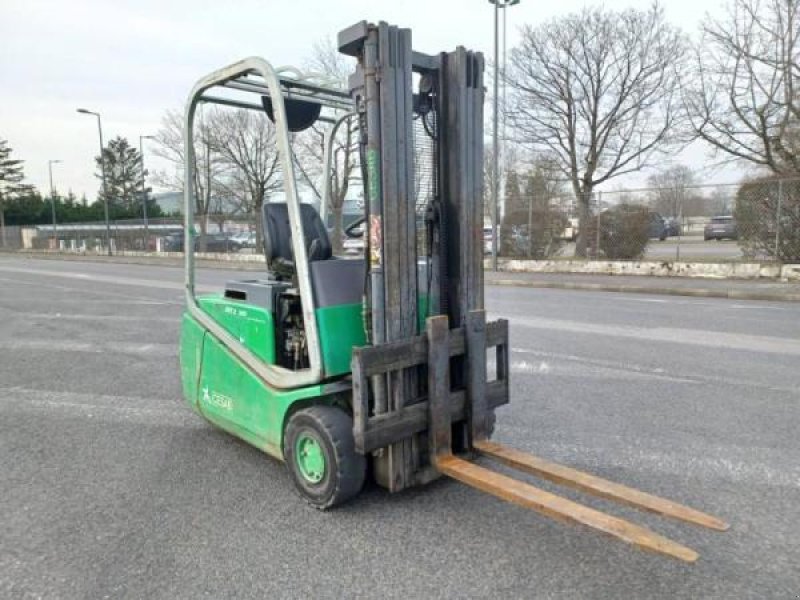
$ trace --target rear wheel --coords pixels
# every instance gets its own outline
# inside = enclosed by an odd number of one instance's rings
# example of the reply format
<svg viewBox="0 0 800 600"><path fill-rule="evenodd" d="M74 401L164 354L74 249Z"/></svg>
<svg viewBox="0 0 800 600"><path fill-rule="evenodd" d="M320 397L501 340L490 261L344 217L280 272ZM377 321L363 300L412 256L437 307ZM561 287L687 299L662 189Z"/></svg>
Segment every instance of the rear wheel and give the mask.
<svg viewBox="0 0 800 600"><path fill-rule="evenodd" d="M340 409L328 406L315 406L296 412L289 420L284 437L284 453L287 467L296 489L304 499L316 508L325 509L338 505L357 495L363 486L366 470L366 458L355 452L351 417Z"/></svg>

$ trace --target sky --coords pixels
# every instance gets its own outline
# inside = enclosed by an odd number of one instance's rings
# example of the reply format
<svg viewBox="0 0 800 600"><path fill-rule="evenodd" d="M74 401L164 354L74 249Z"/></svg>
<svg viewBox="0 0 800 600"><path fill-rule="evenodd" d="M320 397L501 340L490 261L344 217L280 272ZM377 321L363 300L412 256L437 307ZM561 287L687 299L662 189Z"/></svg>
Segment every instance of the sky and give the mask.
<svg viewBox="0 0 800 600"><path fill-rule="evenodd" d="M95 118L75 112L79 106L101 113L105 141L120 134L137 146L140 135L155 134L166 109L181 109L192 84L206 73L247 56L259 55L276 65L302 65L309 56L314 42L335 37L338 31L360 20L384 21L412 29L415 50L433 53L461 45L493 55L493 12L488 0L379 0L209 1L202 0L72 1L0 0L0 138L7 139L17 158L25 159L26 178L43 192L48 190L48 160L64 161L53 166L54 185L61 192L85 193L93 201L99 187L92 160L100 151ZM535 25L553 17L579 10L587 3L580 0L523 0L508 11L508 44L510 49L518 40L518 27L523 24ZM724 0L672 0L663 4L668 20L694 34L706 13L719 14ZM706 163L705 149L696 144L679 158L694 168ZM649 0L604 0L606 8L647 7ZM154 157L145 140L145 163L150 170L167 167ZM729 170L708 175L716 181L732 181L736 173ZM642 184L644 175L619 182L631 188Z"/></svg>

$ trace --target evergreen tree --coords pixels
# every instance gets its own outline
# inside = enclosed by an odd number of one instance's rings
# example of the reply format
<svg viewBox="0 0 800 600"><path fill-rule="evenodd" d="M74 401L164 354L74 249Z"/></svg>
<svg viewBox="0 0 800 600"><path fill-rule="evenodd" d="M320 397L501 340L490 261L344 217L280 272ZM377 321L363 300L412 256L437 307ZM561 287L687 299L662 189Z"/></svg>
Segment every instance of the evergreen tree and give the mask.
<svg viewBox="0 0 800 600"><path fill-rule="evenodd" d="M106 191L101 188L98 199L101 203L105 200L104 193L108 194L109 214L110 218L134 218L142 215L142 178L147 175L147 171L142 171L142 158L138 150L133 147L126 138L118 136L109 142L103 150L103 159L105 163L106 185ZM97 168L96 176L102 181L102 164L101 157L97 156L96 160ZM144 194L148 202L148 214L154 205L149 198L150 188L144 188Z"/></svg>
<svg viewBox="0 0 800 600"><path fill-rule="evenodd" d="M23 170L22 166L23 162L21 159L15 159L11 158L12 149L8 146L8 142L4 139L0 139L0 192L3 198L14 193L21 187L21 183L24 178Z"/></svg>
<svg viewBox="0 0 800 600"><path fill-rule="evenodd" d="M22 166L23 160L11 158L12 149L8 145L6 140L0 138L0 245L4 246L6 242L5 235L5 212L9 201L16 196L31 189L30 186L23 185L24 174Z"/></svg>

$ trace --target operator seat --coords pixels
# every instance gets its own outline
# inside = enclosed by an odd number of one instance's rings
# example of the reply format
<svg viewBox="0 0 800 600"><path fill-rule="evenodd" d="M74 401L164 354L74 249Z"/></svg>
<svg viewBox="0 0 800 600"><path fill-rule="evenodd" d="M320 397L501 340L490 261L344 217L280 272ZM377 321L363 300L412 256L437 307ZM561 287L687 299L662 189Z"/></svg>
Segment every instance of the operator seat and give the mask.
<svg viewBox="0 0 800 600"><path fill-rule="evenodd" d="M366 274L366 262L362 259L337 259L333 256L330 238L322 220L312 205L300 203L299 207L309 261L309 278L316 308L361 304ZM296 272L291 242L291 230L287 205L283 203L264 203L263 209L264 247L268 270L279 280L291 280ZM363 326L360 313L352 327L358 328ZM326 339L322 341L323 347L338 342Z"/></svg>
<svg viewBox="0 0 800 600"><path fill-rule="evenodd" d="M287 203L263 203L262 209L265 257L268 269L280 279L289 279L294 276L296 271L291 241L292 236ZM306 248L309 262L324 261L332 258L332 246L326 229L319 215L312 205L299 203L300 215L303 227Z"/></svg>

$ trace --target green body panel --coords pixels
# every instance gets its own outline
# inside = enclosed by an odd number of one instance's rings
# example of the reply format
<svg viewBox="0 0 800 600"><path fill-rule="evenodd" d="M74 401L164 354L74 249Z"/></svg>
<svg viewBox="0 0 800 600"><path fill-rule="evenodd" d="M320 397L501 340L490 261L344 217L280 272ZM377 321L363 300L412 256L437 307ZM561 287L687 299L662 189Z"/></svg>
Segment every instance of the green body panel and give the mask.
<svg viewBox="0 0 800 600"><path fill-rule="evenodd" d="M180 360L182 383L184 398L195 409L198 396L198 380L202 363L203 340L205 335L204 329L188 313L184 313L182 320L180 347Z"/></svg>
<svg viewBox="0 0 800 600"><path fill-rule="evenodd" d="M363 346L367 343L363 325L362 308L362 303L331 306L317 309L316 316L319 334L323 368L326 378L349 373L353 347Z"/></svg>
<svg viewBox="0 0 800 600"><path fill-rule="evenodd" d="M332 399L324 396L322 384L288 390L280 390L269 387L186 312L182 321L180 356L183 390L186 401L198 412L217 426L282 460L284 424L295 403L328 403ZM275 364L274 324L272 316L263 308L224 298L221 294L197 298L200 307L265 363ZM316 313L325 377L349 374L353 347L366 345L361 303L318 308ZM426 296L420 296L418 302L420 331L424 328L428 302ZM318 465L310 464L309 471L314 471Z"/></svg>
<svg viewBox="0 0 800 600"><path fill-rule="evenodd" d="M198 390L198 407L201 413L211 421L277 457L283 458L282 447L284 420L293 403L299 400L320 397L322 393L322 385L317 385L289 390L277 390L269 387L248 369L217 340L208 333L204 342L203 363Z"/></svg>
<svg viewBox="0 0 800 600"><path fill-rule="evenodd" d="M221 295L210 295L197 298L201 308L230 333L240 341L254 354L268 364L275 364L274 324L272 315L264 308L234 300L228 299Z"/></svg>
<svg viewBox="0 0 800 600"><path fill-rule="evenodd" d="M310 400L314 403L326 403L321 384L288 390L272 389L246 367L211 334L203 331L200 325L188 314L183 319L181 342L181 365L184 392L187 402L202 415L217 426L282 460L283 434L285 421L294 404L302 400Z"/></svg>
<svg viewBox="0 0 800 600"><path fill-rule="evenodd" d="M323 366L326 377L331 377L350 373L350 366L353 348L367 345L367 340L363 325L363 308L361 303L324 307L316 310L316 315L319 334ZM418 297L418 332L424 331L428 307L428 296L421 293Z"/></svg>

